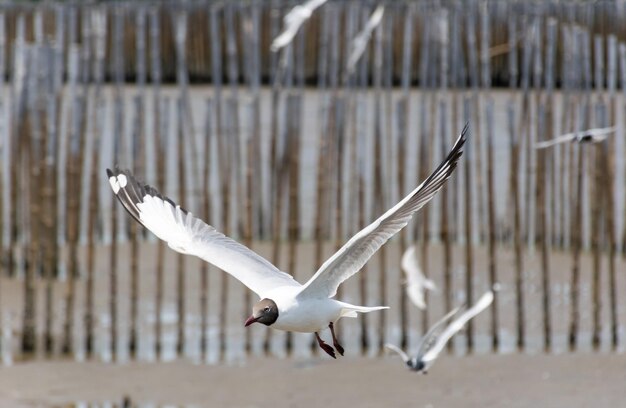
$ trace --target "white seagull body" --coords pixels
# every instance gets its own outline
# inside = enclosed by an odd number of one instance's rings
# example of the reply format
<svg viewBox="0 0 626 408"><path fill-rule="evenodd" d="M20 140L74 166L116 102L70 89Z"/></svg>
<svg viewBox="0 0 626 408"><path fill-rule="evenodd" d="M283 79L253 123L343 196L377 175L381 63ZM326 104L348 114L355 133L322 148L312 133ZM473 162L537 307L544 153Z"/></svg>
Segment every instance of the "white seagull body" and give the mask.
<svg viewBox="0 0 626 408"><path fill-rule="evenodd" d="M460 331L467 322L485 309L492 303L494 298L493 291L489 290L476 303L476 304L467 310L454 320L448 326L443 329L444 324L458 313L460 308L454 309L433 325L422 339L415 357L410 358L404 351L393 345L389 344L385 344L386 348L400 355L407 366L413 371L422 372L426 373L432 365L450 338Z"/></svg>
<svg viewBox="0 0 626 408"><path fill-rule="evenodd" d="M359 32L351 42L350 51L346 68L348 73L351 74L354 70L358 61L366 49L373 30L381 23L384 12L384 6L379 5L369 18L365 26L361 32Z"/></svg>
<svg viewBox="0 0 626 408"><path fill-rule="evenodd" d="M535 149L541 149L553 146L557 144L570 142L577 143L597 143L605 140L608 136L616 131L616 127L608 127L606 128L595 128L582 131L569 133L561 135L553 139L537 143L534 146Z"/></svg>
<svg viewBox="0 0 626 408"><path fill-rule="evenodd" d="M283 18L285 28L282 33L274 39L270 47L271 51L275 52L291 43L298 31L300 27L306 20L310 18L314 10L324 4L328 0L310 0L301 5L297 5Z"/></svg>
<svg viewBox="0 0 626 408"><path fill-rule="evenodd" d="M414 305L420 309L425 309L426 307L424 294L426 290L436 291L436 286L433 281L425 277L420 268L416 251L416 246L412 244L404 253L401 260L401 267L406 276L406 293Z"/></svg>
<svg viewBox="0 0 626 408"><path fill-rule="evenodd" d="M162 195L154 188L140 183L127 171L106 169L113 191L126 210L138 221L177 252L196 256L212 264L233 276L258 295L261 300L253 308L253 315L246 321L245 326L258 322L280 330L300 332L314 332L321 347L334 358L333 350L319 338L318 332L326 327L331 329L335 348L343 355L343 350L334 336L333 324L342 317L355 317L359 314L388 308L383 306L369 307L352 305L333 299L340 284L359 271L374 253L390 238L407 225L413 214L426 204L443 186L456 167L466 139L467 124L447 157L425 181L395 206L354 236L336 253L324 263L309 281L302 285L290 275L281 271L262 257L243 245L224 235Z"/></svg>

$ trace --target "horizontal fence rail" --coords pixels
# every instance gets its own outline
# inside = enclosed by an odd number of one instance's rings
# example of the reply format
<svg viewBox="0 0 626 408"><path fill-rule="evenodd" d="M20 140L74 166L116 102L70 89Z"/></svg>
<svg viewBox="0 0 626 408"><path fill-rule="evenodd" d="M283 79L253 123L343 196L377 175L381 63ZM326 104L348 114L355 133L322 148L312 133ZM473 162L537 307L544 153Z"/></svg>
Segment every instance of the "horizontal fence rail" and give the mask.
<svg viewBox="0 0 626 408"><path fill-rule="evenodd" d="M423 1L389 2L329 1L315 10L288 45L275 53L269 49L295 1L194 2L178 8L172 3L4 4L0 12L0 169L0 241L2 273L0 279L0 351L7 364L15 358L65 356L110 360L191 358L208 362L243 360L247 355L310 356L319 353L310 335L285 333L254 326L244 330L243 322L256 299L236 280L199 260L175 253L126 215L110 190L104 169L119 164L223 232L239 240L303 282L343 243L414 189L443 158L466 122L471 134L460 165L442 192L340 289L339 297L353 303L391 306L391 310L339 322L338 331L348 354L380 355L385 341L414 347L429 325L457 305L474 302L488 287L498 288L493 306L470 323L449 347L458 353L531 351L624 350L626 317L626 148L625 140L626 20L623 2ZM426 311L415 309L406 298L399 259L408 246L415 245L422 269L439 287L428 295ZM569 143L537 151L532 145L565 133L615 125L615 133L597 145ZM385 7L381 21L372 30L353 69L347 68L354 40L380 4Z"/></svg>

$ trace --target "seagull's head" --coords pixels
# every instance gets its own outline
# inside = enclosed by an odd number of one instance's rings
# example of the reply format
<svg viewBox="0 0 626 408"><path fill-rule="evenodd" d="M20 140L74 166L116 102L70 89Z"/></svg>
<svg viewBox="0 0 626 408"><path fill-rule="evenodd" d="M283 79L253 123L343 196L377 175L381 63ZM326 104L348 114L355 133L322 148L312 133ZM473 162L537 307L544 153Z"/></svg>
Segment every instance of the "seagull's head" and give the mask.
<svg viewBox="0 0 626 408"><path fill-rule="evenodd" d="M272 299L264 298L254 305L253 308L252 314L245 322L245 327L257 322L264 324L268 326L272 325L277 319L279 314L277 305Z"/></svg>
<svg viewBox="0 0 626 408"><path fill-rule="evenodd" d="M418 372L422 372L426 373L425 369L425 365L424 361L415 359L412 359L406 362L407 366L413 371Z"/></svg>

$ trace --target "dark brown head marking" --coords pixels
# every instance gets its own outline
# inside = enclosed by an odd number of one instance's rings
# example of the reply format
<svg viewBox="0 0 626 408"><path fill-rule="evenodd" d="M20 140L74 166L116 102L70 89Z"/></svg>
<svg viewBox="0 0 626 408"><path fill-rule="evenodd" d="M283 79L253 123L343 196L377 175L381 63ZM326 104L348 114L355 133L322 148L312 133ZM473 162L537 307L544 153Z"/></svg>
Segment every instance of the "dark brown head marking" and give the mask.
<svg viewBox="0 0 626 408"><path fill-rule="evenodd" d="M272 325L277 319L279 314L277 305L273 300L266 298L261 300L253 306L253 312L251 316L245 321L245 326L249 326L250 324L258 322L264 324L268 326Z"/></svg>

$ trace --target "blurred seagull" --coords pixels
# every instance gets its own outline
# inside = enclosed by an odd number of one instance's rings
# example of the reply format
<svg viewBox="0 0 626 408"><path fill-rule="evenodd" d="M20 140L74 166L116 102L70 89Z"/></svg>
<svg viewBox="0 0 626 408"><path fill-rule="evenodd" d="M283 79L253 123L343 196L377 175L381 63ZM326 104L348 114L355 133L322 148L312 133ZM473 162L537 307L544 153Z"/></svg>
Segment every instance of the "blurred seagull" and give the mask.
<svg viewBox="0 0 626 408"><path fill-rule="evenodd" d="M300 27L306 20L310 18L314 10L324 4L328 0L310 0L301 5L296 5L284 18L284 30L279 36L274 39L270 47L272 52L276 52L290 43L297 33Z"/></svg>
<svg viewBox="0 0 626 408"><path fill-rule="evenodd" d="M582 143L595 143L600 142L606 139L608 135L616 131L616 127L608 127L604 128L595 128L582 131L564 134L553 139L537 143L534 146L535 149L543 149L557 144L569 142Z"/></svg>
<svg viewBox="0 0 626 408"><path fill-rule="evenodd" d="M450 338L463 328L467 322L489 306L492 302L494 297L493 292L490 290L483 295L474 306L464 312L443 329L445 323L458 313L460 308L454 309L431 327L421 341L416 355L412 358L399 348L394 345L388 344L384 344L387 349L396 353L400 356L411 371L422 372L426 374Z"/></svg>
<svg viewBox="0 0 626 408"><path fill-rule="evenodd" d="M349 56L346 69L348 74L351 74L354 70L358 61L366 49L369 40L373 31L381 22L384 12L384 6L379 5L370 17L362 31L358 33L351 43Z"/></svg>
<svg viewBox="0 0 626 408"><path fill-rule="evenodd" d="M131 216L178 252L196 256L212 264L233 276L258 295L261 300L252 307L252 314L245 322L246 327L254 323L260 323L278 330L315 333L319 346L332 357L336 359L334 349L321 339L318 332L326 327L330 329L335 350L342 355L344 351L334 334L334 323L343 317L357 317L357 313L365 313L389 308L385 306L370 307L353 305L333 299L340 284L359 271L374 253L389 239L407 225L414 213L424 206L443 186L455 169L460 158L468 129L466 125L449 154L431 175L405 198L371 224L352 237L343 247L324 263L309 281L303 285L248 248L227 237L162 195L152 187L139 183L129 171L107 170L110 185L118 199Z"/></svg>
<svg viewBox="0 0 626 408"><path fill-rule="evenodd" d="M414 304L422 310L426 308L424 297L425 290L436 291L436 286L433 281L424 276L420 268L416 252L416 246L412 244L404 253L401 260L401 267L406 276L406 293Z"/></svg>

